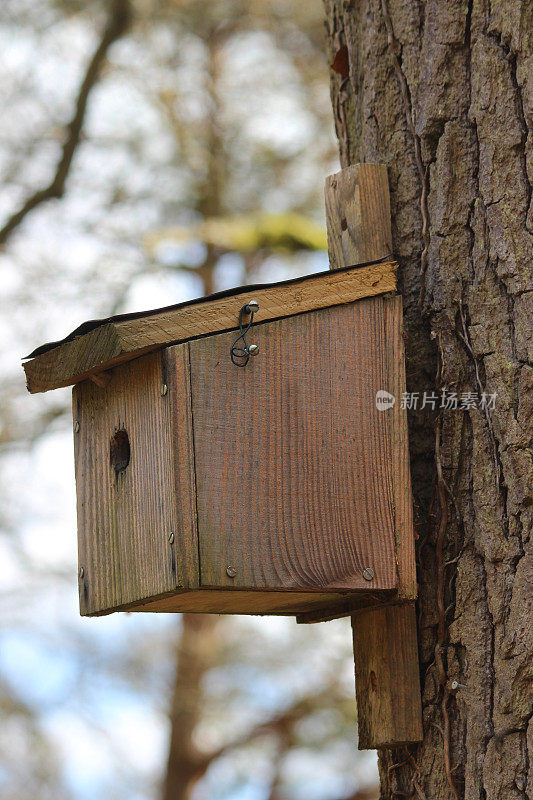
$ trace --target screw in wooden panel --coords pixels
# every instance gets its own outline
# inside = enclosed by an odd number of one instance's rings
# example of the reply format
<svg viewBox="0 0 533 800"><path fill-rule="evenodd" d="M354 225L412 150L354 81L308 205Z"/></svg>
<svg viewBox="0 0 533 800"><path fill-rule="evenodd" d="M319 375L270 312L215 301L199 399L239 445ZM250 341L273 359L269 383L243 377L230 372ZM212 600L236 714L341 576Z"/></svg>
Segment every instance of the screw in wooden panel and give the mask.
<svg viewBox="0 0 533 800"><path fill-rule="evenodd" d="M254 356L258 354L259 349L258 345L254 344L252 344L248 346L248 351L249 355Z"/></svg>
<svg viewBox="0 0 533 800"><path fill-rule="evenodd" d="M162 384L161 389L161 396L165 396L168 392L168 387L166 384Z"/></svg>
<svg viewBox="0 0 533 800"><path fill-rule="evenodd" d="M84 576L84 569L82 565L79 569L79 573L78 573L80 581Z"/></svg>
<svg viewBox="0 0 533 800"><path fill-rule="evenodd" d="M259 310L259 305L257 301L253 300L250 300L246 305L246 309L247 313L255 313Z"/></svg>
<svg viewBox="0 0 533 800"><path fill-rule="evenodd" d="M168 537L168 540L171 545L174 541L174 533L172 532L171 531Z"/></svg>
<svg viewBox="0 0 533 800"><path fill-rule="evenodd" d="M363 576L367 581L371 581L374 577L374 571L372 568L368 567L363 570Z"/></svg>
<svg viewBox="0 0 533 800"><path fill-rule="evenodd" d="M236 569L232 566L228 566L226 569L226 574L227 572L228 577L233 578L235 577L237 573Z"/></svg>
<svg viewBox="0 0 533 800"><path fill-rule="evenodd" d="M76 419L74 426L74 433L78 433L80 429L80 425L78 421Z"/></svg>

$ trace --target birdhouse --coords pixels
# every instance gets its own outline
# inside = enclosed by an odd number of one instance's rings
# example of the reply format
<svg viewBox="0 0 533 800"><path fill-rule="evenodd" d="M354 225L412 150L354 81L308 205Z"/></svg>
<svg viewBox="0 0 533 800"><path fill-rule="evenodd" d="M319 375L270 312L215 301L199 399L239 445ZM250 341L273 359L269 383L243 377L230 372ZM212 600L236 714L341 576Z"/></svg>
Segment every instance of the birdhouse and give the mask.
<svg viewBox="0 0 533 800"><path fill-rule="evenodd" d="M362 607L394 602L399 597L416 596L405 414L400 402L404 379L400 297L395 295L395 262L387 260L268 285L248 286L150 312L122 315L86 323L61 341L39 347L24 364L30 393L72 384L79 548L79 593L81 614L92 616L121 610L296 615L302 621L334 617Z"/></svg>
<svg viewBox="0 0 533 800"><path fill-rule="evenodd" d="M79 552L78 583L81 615L96 616L122 610L139 611L293 615L302 624L352 615L360 748L397 747L420 740L423 736L415 608L417 589L407 433L401 299L396 292L386 166L360 163L346 168L326 180L326 213L331 271L279 283L244 287L156 310L87 322L61 341L37 347L24 364L30 393L72 385Z"/></svg>

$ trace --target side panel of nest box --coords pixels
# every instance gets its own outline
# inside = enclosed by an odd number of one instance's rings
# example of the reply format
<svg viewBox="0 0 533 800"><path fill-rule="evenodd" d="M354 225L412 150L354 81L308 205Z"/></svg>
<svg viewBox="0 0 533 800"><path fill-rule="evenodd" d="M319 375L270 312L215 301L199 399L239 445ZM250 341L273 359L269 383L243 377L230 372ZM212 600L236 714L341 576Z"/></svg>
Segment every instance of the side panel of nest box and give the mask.
<svg viewBox="0 0 533 800"><path fill-rule="evenodd" d="M376 407L376 394L389 386L386 319L386 299L379 297L254 326L246 337L259 347L258 355L240 370L228 359L233 333L190 342L191 378L198 503L198 521L202 586L217 587L367 591L394 590L397 586L392 460L388 418Z"/></svg>
<svg viewBox="0 0 533 800"><path fill-rule="evenodd" d="M198 586L198 555L196 535L192 441L190 426L188 350L184 347L177 351L171 368L165 375L163 355L158 352L128 363L115 370L108 385L103 388L87 380L73 388L73 405L79 545L79 580L80 610L82 614L98 613L183 587ZM173 414L178 418L173 425Z"/></svg>

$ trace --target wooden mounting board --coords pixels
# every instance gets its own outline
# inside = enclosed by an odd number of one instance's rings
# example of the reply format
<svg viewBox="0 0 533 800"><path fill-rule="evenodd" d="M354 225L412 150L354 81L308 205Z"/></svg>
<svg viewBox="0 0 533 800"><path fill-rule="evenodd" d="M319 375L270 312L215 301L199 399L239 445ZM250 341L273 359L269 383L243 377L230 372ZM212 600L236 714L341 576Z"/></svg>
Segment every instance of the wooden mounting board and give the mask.
<svg viewBox="0 0 533 800"><path fill-rule="evenodd" d="M193 302L137 316L120 317L103 321L81 335L74 335L36 355L24 364L29 392L35 393L75 384L92 377L98 382L100 375L120 363L126 362L146 353L177 343L219 332L238 329L239 310L247 300L254 299L260 304L254 323L274 320L322 308L337 306L363 298L396 291L396 261L385 260L380 262L333 272L328 272L258 288L244 287L230 294L215 295L200 302Z"/></svg>
<svg viewBox="0 0 533 800"><path fill-rule="evenodd" d="M421 740L423 735L415 608L413 602L403 605L390 605L356 613L352 618L355 670L358 716L359 750L400 746Z"/></svg>
<svg viewBox="0 0 533 800"><path fill-rule="evenodd" d="M392 449L397 455L395 475L395 507L399 585L398 597L404 603L383 608L354 608L352 619L360 749L395 747L420 740L423 735L420 684L418 670L417 631L414 602L417 592L414 546L414 532L407 435L407 423L405 410L400 414L396 402L391 428ZM326 179L325 193L330 265L333 271L360 260L377 259L393 251L387 167L382 164L355 164ZM393 363L402 364L402 369L394 371L395 383L391 391L398 398L405 389L405 377L403 365L403 341L397 337L389 353ZM305 612L297 617L299 622L327 619L324 613ZM391 306L393 313L390 322L400 309Z"/></svg>

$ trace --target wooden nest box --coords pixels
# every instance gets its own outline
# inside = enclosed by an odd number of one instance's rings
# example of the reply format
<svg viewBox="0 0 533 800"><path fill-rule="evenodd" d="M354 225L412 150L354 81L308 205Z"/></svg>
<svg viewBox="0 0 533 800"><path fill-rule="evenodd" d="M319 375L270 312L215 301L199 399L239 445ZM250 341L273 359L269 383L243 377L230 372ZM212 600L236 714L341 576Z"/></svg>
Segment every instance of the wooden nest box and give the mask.
<svg viewBox="0 0 533 800"><path fill-rule="evenodd" d="M403 387L401 299L390 294L395 289L395 264L389 261L263 286L247 287L157 311L87 323L62 342L41 348L25 366L31 393L74 383L73 412L79 536L79 587L81 614L96 615L118 610L297 614L389 599L399 591L399 562L413 535L400 516L409 497L405 471L405 419L398 399ZM249 331L234 346L239 323Z"/></svg>
<svg viewBox="0 0 533 800"><path fill-rule="evenodd" d="M355 666L368 684L372 709L359 708L371 722L361 733L362 747L417 739L421 728L406 705L406 725L382 726L384 700L376 688L376 678L386 666L390 720L394 718L396 675L408 673L410 683L418 685L413 600L416 596L414 542L405 409L399 401L405 389L401 299L396 293L395 263L390 254L390 220L369 225L376 207L373 185L388 199L385 168L371 171L359 166L329 179L326 194L331 271L273 284L244 287L162 309L87 322L63 340L37 348L24 364L30 393L72 385L79 542L79 593L81 614L91 616L124 610L294 615L304 623L375 610L388 612L376 625L365 616L353 633L366 643ZM361 226L369 232L357 252L351 252ZM404 667L403 645L414 658Z"/></svg>

